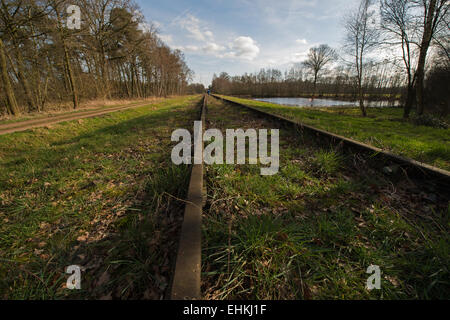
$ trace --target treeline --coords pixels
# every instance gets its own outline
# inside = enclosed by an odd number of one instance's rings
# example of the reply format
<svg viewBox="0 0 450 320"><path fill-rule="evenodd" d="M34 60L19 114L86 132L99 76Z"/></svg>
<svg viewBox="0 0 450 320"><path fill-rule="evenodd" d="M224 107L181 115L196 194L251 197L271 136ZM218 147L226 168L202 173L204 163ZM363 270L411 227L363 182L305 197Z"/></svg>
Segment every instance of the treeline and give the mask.
<svg viewBox="0 0 450 320"><path fill-rule="evenodd" d="M163 96L185 93L192 73L186 64L182 51L177 50L173 51L160 40L154 27L146 22L137 5L132 0L1 0L0 9L0 112L15 115L23 111L28 112L45 110L49 104L71 104L75 109L79 107L80 100L134 98L145 98L151 96ZM73 12L73 5L80 7L81 22L78 29L76 21L77 7Z"/></svg>
<svg viewBox="0 0 450 320"><path fill-rule="evenodd" d="M401 97L404 107L404 117L408 118L414 107L418 115L422 115L425 109L443 114L449 114L450 91L448 85L450 78L450 27L449 13L450 1L443 0L361 0L359 5L344 16L345 30L344 40L338 54L336 50L324 44L310 49L307 58L284 73L277 69L262 70L258 73L232 77L225 73L214 76L212 86L214 92L231 95L270 96L312 96L332 95L358 100L362 115L367 116L365 99L390 99Z"/></svg>
<svg viewBox="0 0 450 320"><path fill-rule="evenodd" d="M201 94L206 92L206 89L204 85L199 83L192 83L187 86L186 91L187 94Z"/></svg>
<svg viewBox="0 0 450 320"><path fill-rule="evenodd" d="M257 73L247 73L241 76L231 76L225 72L213 76L212 91L228 95L235 95L259 97L281 97L314 96L318 97L323 96L338 96L342 98L355 99L357 95L355 84L355 76L351 67L342 65L330 69L323 75L314 82L314 76L308 68L303 64L299 63L284 72L277 69L262 69ZM403 91L404 80L399 73L392 72L392 66L388 63L372 63L364 81L365 94L374 98L380 97L386 99L386 97L396 98Z"/></svg>

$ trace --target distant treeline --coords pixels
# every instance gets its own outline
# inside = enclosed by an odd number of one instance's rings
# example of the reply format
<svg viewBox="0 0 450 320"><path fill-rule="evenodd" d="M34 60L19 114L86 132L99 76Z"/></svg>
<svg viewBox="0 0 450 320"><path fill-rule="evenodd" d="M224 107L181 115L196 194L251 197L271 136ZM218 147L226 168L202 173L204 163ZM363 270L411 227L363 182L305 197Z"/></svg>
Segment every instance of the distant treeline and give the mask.
<svg viewBox="0 0 450 320"><path fill-rule="evenodd" d="M206 91L205 85L197 83L192 83L187 86L186 91L187 94L198 94L205 93Z"/></svg>
<svg viewBox="0 0 450 320"><path fill-rule="evenodd" d="M18 114L22 111L41 111L51 104L70 104L77 109L80 100L135 98L145 98L151 96L163 96L185 93L192 73L186 64L182 51L172 50L160 40L154 27L146 22L137 5L130 0L2 0L0 7L0 113ZM80 15L81 21L79 28L70 27L69 17L76 19L76 11L67 9L74 5L81 9Z"/></svg>
<svg viewBox="0 0 450 320"><path fill-rule="evenodd" d="M257 97L269 97L322 96L335 96L346 97L350 99L357 99L357 92L355 86L355 76L353 75L351 67L340 66L334 69L330 70L324 75L314 85L314 78L306 67L302 64L298 64L285 72L275 69L262 69L258 73L250 74L245 74L241 76L231 76L224 72L218 76L214 75L212 86L212 90L219 93L231 95L237 95ZM364 82L365 91L366 95L375 98L379 97L396 99L402 93L403 87L403 80L400 74L392 74L385 76L391 67L387 64L372 64L370 74Z"/></svg>

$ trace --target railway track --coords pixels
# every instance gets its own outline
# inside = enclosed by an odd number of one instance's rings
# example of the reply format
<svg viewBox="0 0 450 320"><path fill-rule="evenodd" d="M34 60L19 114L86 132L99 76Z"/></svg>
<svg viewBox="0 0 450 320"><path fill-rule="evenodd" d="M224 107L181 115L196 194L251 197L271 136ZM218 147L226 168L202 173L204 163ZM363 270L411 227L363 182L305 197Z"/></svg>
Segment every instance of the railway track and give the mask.
<svg viewBox="0 0 450 320"><path fill-rule="evenodd" d="M434 192L439 194L437 199L432 199L440 212L447 202L448 207L448 188L450 180L450 173L446 171L409 159L401 157L374 147L303 124L280 116L264 112L260 110L228 100L218 96L214 96L208 100L215 105L215 98L225 104L248 110L249 114L258 115L270 123L275 123L281 128L290 127L288 135L293 137L296 133L301 135L306 134L317 137L338 149L347 154L358 155L358 161L362 160L359 156L370 160L365 165L369 167L374 163L382 164L375 169L376 179L387 180L386 185L391 184L394 189L394 200L389 200L387 208L394 208L400 212L406 207L405 213L400 213L400 217L405 214L405 221L411 221L409 215L412 211L418 218L422 199L417 199L419 193L428 192ZM212 177L208 175L208 169L202 164L193 165L190 183L175 270L169 297L174 300L198 300L209 296L205 291L205 280L200 277L206 264L206 268L211 271L209 264L216 265L219 258L202 262L202 251L207 257L210 243L202 249L202 222L206 233L214 233L210 219L213 207L217 207L217 203L220 199L205 199L204 185L208 185L209 197L215 193L214 186L209 186L215 178L215 172ZM386 198L390 196L388 187L382 190L375 186L365 187L363 183L356 178L349 178L351 174L350 165L345 170L345 179L355 180L355 185L361 186L362 190L357 191L365 195L359 197L361 201L361 206L368 206L369 200L364 197L374 197L367 191L375 187L376 198L384 202ZM238 218L231 218L231 222L227 216L223 217L223 224L229 224L229 237L232 237L231 227L236 223L233 219L239 220L240 213L247 210L246 206L238 208L236 204L227 200L224 206L230 206L232 211L236 209L238 213L232 213L231 216L238 214ZM228 262L224 261L222 266L219 264L213 274L230 273L230 247L232 240L227 244L215 244L214 249L224 245L224 252L228 252ZM417 189L414 204L407 203L403 204L402 201L409 199L408 191L410 187L404 187L404 181L415 181L411 183ZM320 204L315 204L323 201L322 205L326 205L325 201L310 196L306 203L311 203L312 208L304 210L320 211L330 211L325 207L319 210ZM382 172L383 167L396 165L401 168L396 177L387 175ZM202 105L201 119L203 124L203 128L208 127L208 123L205 123L208 96L205 96ZM321 240L312 236L306 240L322 245ZM349 204L349 212L362 212ZM311 295L307 290L301 287L303 297ZM287 237L284 231L280 231L275 237ZM243 196L245 203L251 203L253 199ZM355 219L361 219L364 215L360 213ZM247 268L250 268L251 261L247 261ZM364 176L369 176L373 173L365 172ZM366 223L357 220L360 226ZM430 219L436 225L435 217ZM398 190L394 186L397 182L399 185ZM249 120L241 119L242 124ZM432 229L423 229L430 233ZM425 238L429 236L419 232ZM240 223L247 223L244 218ZM279 210L275 208L267 208L270 210ZM314 226L316 218L311 221ZM199 144L203 150L203 142ZM360 173L353 173L357 177ZM444 231L445 227L438 227ZM228 272L224 266L228 265ZM243 292L250 290L252 288L243 290ZM223 294L223 298L230 297ZM340 206L348 206L341 203ZM391 237L387 233L385 237ZM393 249L392 253L399 249ZM248 281L243 279L242 283ZM235 227L239 229L239 224ZM212 280L208 278L206 282ZM225 253L221 256L226 257ZM212 255L217 257L216 253ZM276 188L275 184L272 188Z"/></svg>
<svg viewBox="0 0 450 320"><path fill-rule="evenodd" d="M30 129L42 127L59 123L63 122L96 117L101 116L107 114L145 106L152 104L150 102L137 104L115 107L99 110L83 111L72 114L67 114L41 119L37 119L18 122L0 125L0 135L3 135L11 133L25 131Z"/></svg>
<svg viewBox="0 0 450 320"><path fill-rule="evenodd" d="M170 294L170 299L175 300L196 300L201 298L200 286L201 282L201 226L203 207L206 194L204 187L203 142L203 134L205 125L207 102L207 96L205 95L202 103L200 119L203 129L200 136L194 137L197 149L193 152L201 159L195 159L192 169L182 227L172 287Z"/></svg>
<svg viewBox="0 0 450 320"><path fill-rule="evenodd" d="M444 191L450 189L450 172L412 159L406 158L370 145L332 133L314 127L303 123L286 118L282 116L266 112L253 107L229 100L220 96L213 95L215 98L238 107L245 108L265 117L271 118L298 129L302 132L306 131L318 137L329 140L333 144L340 144L349 151L362 153L374 160L378 160L386 166L399 165L408 176L427 180L431 183L437 185Z"/></svg>

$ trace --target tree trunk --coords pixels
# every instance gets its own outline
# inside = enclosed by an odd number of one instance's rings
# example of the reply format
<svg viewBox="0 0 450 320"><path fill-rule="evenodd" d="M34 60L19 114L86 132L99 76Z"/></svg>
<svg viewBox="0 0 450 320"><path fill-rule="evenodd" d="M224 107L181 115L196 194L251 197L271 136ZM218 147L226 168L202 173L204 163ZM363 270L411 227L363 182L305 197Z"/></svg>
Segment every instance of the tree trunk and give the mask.
<svg viewBox="0 0 450 320"><path fill-rule="evenodd" d="M414 103L415 93L414 86L413 84L409 84L408 87L406 102L404 109L404 119L408 119L410 115L411 110Z"/></svg>
<svg viewBox="0 0 450 320"><path fill-rule="evenodd" d="M24 71L23 60L22 54L20 53L20 49L21 48L17 47L17 61L18 77L21 83L24 90L27 103L30 111L38 111L38 107L36 106L30 86Z"/></svg>
<svg viewBox="0 0 450 320"><path fill-rule="evenodd" d="M0 41L0 71L3 84L5 91L8 107L9 112L13 115L17 115L20 113L11 83L7 70L5 49L1 38Z"/></svg>
<svg viewBox="0 0 450 320"><path fill-rule="evenodd" d="M315 99L316 95L317 82L318 72L315 72L314 77L314 82L313 93L313 97L311 98Z"/></svg>
<svg viewBox="0 0 450 320"><path fill-rule="evenodd" d="M74 109L78 109L79 105L78 100L77 88L75 83L73 74L70 62L70 59L67 47L64 40L63 41L64 57L66 66L67 74L69 81L71 92L72 93L73 107Z"/></svg>
<svg viewBox="0 0 450 320"><path fill-rule="evenodd" d="M364 103L364 92L363 94L362 89L360 85L359 94L359 103L360 109L364 118L365 117L367 116L367 110Z"/></svg>
<svg viewBox="0 0 450 320"><path fill-rule="evenodd" d="M108 71L107 60L105 51L105 47L102 40L101 42L100 40L100 49L101 47L100 54L101 54L100 59L101 66L100 67L102 80L103 84L104 94L104 98L109 99L111 99L111 95L110 88Z"/></svg>
<svg viewBox="0 0 450 320"><path fill-rule="evenodd" d="M424 32L421 44L417 70L416 74L417 78L416 80L417 111L418 115L422 115L424 111L424 89L425 67L426 59L432 36L432 32L433 22L437 0L430 0L428 11L424 28Z"/></svg>
<svg viewBox="0 0 450 320"><path fill-rule="evenodd" d="M356 65L357 65L358 81L358 90L359 106L362 113L363 117L367 117L367 112L366 108L364 104L364 94L362 85L363 77L362 50L359 57L357 54Z"/></svg>

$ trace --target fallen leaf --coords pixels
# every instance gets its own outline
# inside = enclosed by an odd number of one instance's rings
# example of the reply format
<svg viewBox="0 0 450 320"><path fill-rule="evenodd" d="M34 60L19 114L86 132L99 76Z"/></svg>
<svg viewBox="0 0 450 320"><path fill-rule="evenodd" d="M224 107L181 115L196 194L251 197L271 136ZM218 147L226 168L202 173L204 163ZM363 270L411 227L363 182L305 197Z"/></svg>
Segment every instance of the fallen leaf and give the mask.
<svg viewBox="0 0 450 320"><path fill-rule="evenodd" d="M49 224L45 222L41 222L39 226L41 230L42 229L45 229L51 226L49 225L51 224Z"/></svg>
<svg viewBox="0 0 450 320"><path fill-rule="evenodd" d="M88 239L88 235L84 234L86 235L79 236L77 239L77 241L83 242L87 240Z"/></svg>

